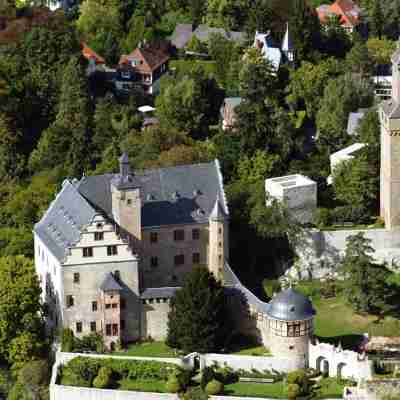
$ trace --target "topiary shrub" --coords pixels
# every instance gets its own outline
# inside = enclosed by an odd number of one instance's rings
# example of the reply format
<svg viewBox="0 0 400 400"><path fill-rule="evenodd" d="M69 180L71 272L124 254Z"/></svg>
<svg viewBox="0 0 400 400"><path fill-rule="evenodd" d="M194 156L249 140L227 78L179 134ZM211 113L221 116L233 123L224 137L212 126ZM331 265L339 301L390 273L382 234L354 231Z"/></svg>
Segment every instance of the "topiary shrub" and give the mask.
<svg viewBox="0 0 400 400"><path fill-rule="evenodd" d="M192 387L194 388L189 388L183 396L182 400L206 400L208 399L208 395L200 388L202 387Z"/></svg>
<svg viewBox="0 0 400 400"><path fill-rule="evenodd" d="M111 386L112 380L112 372L111 368L103 366L100 369L97 376L93 381L93 387L101 389L103 389Z"/></svg>
<svg viewBox="0 0 400 400"><path fill-rule="evenodd" d="M288 387L288 400L296 400L298 396L299 396L301 392L300 387L298 384L289 384Z"/></svg>
<svg viewBox="0 0 400 400"><path fill-rule="evenodd" d="M73 352L75 349L75 339L74 334L72 330L68 328L64 329L63 329L61 337L61 350L64 352Z"/></svg>
<svg viewBox="0 0 400 400"><path fill-rule="evenodd" d="M177 377L173 375L173 376L170 377L166 383L166 390L170 393L177 393L181 390L181 386Z"/></svg>
<svg viewBox="0 0 400 400"><path fill-rule="evenodd" d="M213 379L206 385L205 390L208 395L215 395L219 394L223 392L224 387L222 383L214 379Z"/></svg>
<svg viewBox="0 0 400 400"><path fill-rule="evenodd" d="M287 381L289 385L291 384L295 384L299 386L300 393L298 394L307 395L309 391L309 378L307 375L306 371L304 369L300 369L289 373L287 377Z"/></svg>

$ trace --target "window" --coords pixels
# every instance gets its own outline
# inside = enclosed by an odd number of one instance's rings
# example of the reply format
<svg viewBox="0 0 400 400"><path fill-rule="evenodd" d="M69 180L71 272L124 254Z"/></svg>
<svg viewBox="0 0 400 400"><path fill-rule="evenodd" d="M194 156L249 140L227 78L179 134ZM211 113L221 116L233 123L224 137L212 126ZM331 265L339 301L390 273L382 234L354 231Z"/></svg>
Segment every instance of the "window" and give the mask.
<svg viewBox="0 0 400 400"><path fill-rule="evenodd" d="M86 247L82 249L83 253L83 257L93 257L93 249L90 247Z"/></svg>
<svg viewBox="0 0 400 400"><path fill-rule="evenodd" d="M158 257L151 257L151 267L155 268L158 267Z"/></svg>
<svg viewBox="0 0 400 400"><path fill-rule="evenodd" d="M176 255L174 258L174 262L175 266L183 265L184 263L184 255Z"/></svg>
<svg viewBox="0 0 400 400"><path fill-rule="evenodd" d="M82 322L76 322L76 331L77 333L81 333L82 331Z"/></svg>
<svg viewBox="0 0 400 400"><path fill-rule="evenodd" d="M92 311L95 312L96 312L98 308L97 301L92 301Z"/></svg>
<svg viewBox="0 0 400 400"><path fill-rule="evenodd" d="M127 199L127 204L130 205L132 204L132 199Z"/></svg>
<svg viewBox="0 0 400 400"><path fill-rule="evenodd" d="M112 308L114 309L118 308L118 303L112 303Z"/></svg>
<svg viewBox="0 0 400 400"><path fill-rule="evenodd" d="M121 325L120 323L121 327L120 326L121 330L121 331L125 329L125 320L121 320Z"/></svg>
<svg viewBox="0 0 400 400"><path fill-rule="evenodd" d="M194 264L199 264L200 262L200 253L193 253L192 258L193 265Z"/></svg>
<svg viewBox="0 0 400 400"><path fill-rule="evenodd" d="M106 336L111 336L111 330L112 332L111 325L111 324L106 324Z"/></svg>
<svg viewBox="0 0 400 400"><path fill-rule="evenodd" d="M74 297L71 295L67 295L67 307L73 307L74 305Z"/></svg>
<svg viewBox="0 0 400 400"><path fill-rule="evenodd" d="M218 234L222 234L222 229L221 226L218 230Z"/></svg>
<svg viewBox="0 0 400 400"><path fill-rule="evenodd" d="M113 324L112 327L112 334L113 336L117 336L118 334L118 324Z"/></svg>
<svg viewBox="0 0 400 400"><path fill-rule="evenodd" d="M105 308L108 309L112 308L111 307L111 305L112 304L109 303L105 304Z"/></svg>
<svg viewBox="0 0 400 400"><path fill-rule="evenodd" d="M177 241L183 241L184 239L184 230L175 230L174 233L174 240Z"/></svg>
<svg viewBox="0 0 400 400"><path fill-rule="evenodd" d="M131 75L129 71L121 71L121 74L122 78L129 79L130 79Z"/></svg>
<svg viewBox="0 0 400 400"><path fill-rule="evenodd" d="M157 243L158 241L158 233L156 232L150 232L150 243Z"/></svg>
<svg viewBox="0 0 400 400"><path fill-rule="evenodd" d="M96 332L96 321L92 321L91 323L90 321L90 331L92 332Z"/></svg>
<svg viewBox="0 0 400 400"><path fill-rule="evenodd" d="M116 255L118 254L117 247L116 245L111 245L113 246L107 246L107 255L109 256Z"/></svg>
<svg viewBox="0 0 400 400"><path fill-rule="evenodd" d="M121 309L125 309L126 307L126 300L123 298L121 298L120 301L120 307Z"/></svg>
<svg viewBox="0 0 400 400"><path fill-rule="evenodd" d="M94 240L97 241L102 241L104 238L104 233L102 232L95 232L94 235Z"/></svg>
<svg viewBox="0 0 400 400"><path fill-rule="evenodd" d="M193 229L192 232L192 240L199 240L200 238L200 229Z"/></svg>
<svg viewBox="0 0 400 400"><path fill-rule="evenodd" d="M80 282L80 274L78 273L74 273L73 278L73 282L79 284Z"/></svg>
<svg viewBox="0 0 400 400"><path fill-rule="evenodd" d="M100 222L96 224L97 229L101 229L103 226L104 225Z"/></svg>

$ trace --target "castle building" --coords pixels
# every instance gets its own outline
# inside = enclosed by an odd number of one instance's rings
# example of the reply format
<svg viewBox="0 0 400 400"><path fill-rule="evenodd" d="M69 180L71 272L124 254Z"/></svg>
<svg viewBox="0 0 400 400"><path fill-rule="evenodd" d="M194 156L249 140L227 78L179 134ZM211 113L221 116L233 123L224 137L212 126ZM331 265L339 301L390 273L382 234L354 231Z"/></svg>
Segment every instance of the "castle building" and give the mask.
<svg viewBox="0 0 400 400"><path fill-rule="evenodd" d="M127 342L149 337L162 340L166 334L170 299L181 285L186 274L196 265L203 265L210 269L217 277L221 276L224 263L228 260L228 210L218 161L207 163L149 170L134 174L130 169L128 157L125 153L120 159L120 173L84 177L80 180L67 180L43 217L34 227L35 255L35 266L41 282L43 299L49 305L48 328L69 328L79 337L95 332L102 334L108 347L113 348L118 341Z"/></svg>
<svg viewBox="0 0 400 400"><path fill-rule="evenodd" d="M399 227L400 223L400 124L400 48L398 48L392 57L392 96L390 100L381 103L379 112L381 127L381 152L380 189L380 213L385 222L386 229L391 229Z"/></svg>

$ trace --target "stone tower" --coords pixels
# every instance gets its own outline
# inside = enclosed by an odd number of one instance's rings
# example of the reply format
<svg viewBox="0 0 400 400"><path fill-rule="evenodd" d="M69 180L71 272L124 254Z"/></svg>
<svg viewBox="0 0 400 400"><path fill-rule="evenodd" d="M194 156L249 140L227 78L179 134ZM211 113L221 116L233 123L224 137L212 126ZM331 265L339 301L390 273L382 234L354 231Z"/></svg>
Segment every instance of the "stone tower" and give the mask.
<svg viewBox="0 0 400 400"><path fill-rule="evenodd" d="M275 295L268 305L267 310L268 340L267 344L272 354L284 359L290 360L293 369L304 368L308 367L309 343L313 335L313 322L315 311L310 300L305 296L296 290L289 288Z"/></svg>
<svg viewBox="0 0 400 400"><path fill-rule="evenodd" d="M392 98L382 103L380 107L381 139L381 159L380 182L380 213L385 222L386 229L392 229L400 226L400 48L398 48L392 57Z"/></svg>
<svg viewBox="0 0 400 400"><path fill-rule="evenodd" d="M222 205L219 197L217 197L215 204L209 218L209 240L208 263L208 268L214 275L216 279L223 280L223 269L225 261L228 261L229 255L229 242L228 238L229 226L228 222L229 218Z"/></svg>
<svg viewBox="0 0 400 400"><path fill-rule="evenodd" d="M122 229L124 234L128 234L130 243L133 244L138 244L141 239L141 208L140 185L139 180L135 178L134 174L130 172L129 161L127 154L125 153L119 158L120 168L120 172L112 179L111 184L112 210L113 216L115 220Z"/></svg>

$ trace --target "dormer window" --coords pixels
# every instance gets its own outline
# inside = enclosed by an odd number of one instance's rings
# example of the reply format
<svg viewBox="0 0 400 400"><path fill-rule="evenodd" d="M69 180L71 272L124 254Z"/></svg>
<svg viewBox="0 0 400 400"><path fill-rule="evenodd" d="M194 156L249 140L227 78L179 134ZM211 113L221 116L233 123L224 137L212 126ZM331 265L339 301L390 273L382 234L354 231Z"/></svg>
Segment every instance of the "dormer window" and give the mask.
<svg viewBox="0 0 400 400"><path fill-rule="evenodd" d="M99 222L96 224L96 228L98 229L102 229L103 225L101 222Z"/></svg>
<svg viewBox="0 0 400 400"><path fill-rule="evenodd" d="M97 241L102 241L104 238L104 233L102 232L95 232L94 235L94 240Z"/></svg>

